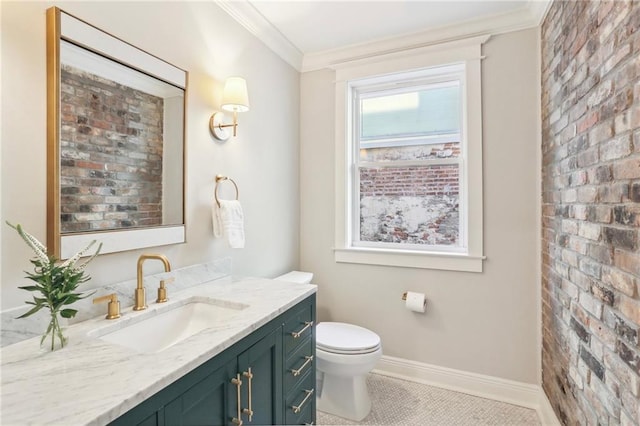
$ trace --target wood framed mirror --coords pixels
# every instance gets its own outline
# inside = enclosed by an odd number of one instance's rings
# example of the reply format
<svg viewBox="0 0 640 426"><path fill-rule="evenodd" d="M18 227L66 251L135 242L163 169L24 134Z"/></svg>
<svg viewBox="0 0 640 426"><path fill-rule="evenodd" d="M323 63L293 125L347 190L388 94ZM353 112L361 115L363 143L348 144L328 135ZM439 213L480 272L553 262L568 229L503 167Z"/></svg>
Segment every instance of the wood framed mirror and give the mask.
<svg viewBox="0 0 640 426"><path fill-rule="evenodd" d="M47 10L47 240L49 254L65 260L95 239L103 243L102 254L185 242L184 185L185 132L187 72L83 21L53 6Z"/></svg>

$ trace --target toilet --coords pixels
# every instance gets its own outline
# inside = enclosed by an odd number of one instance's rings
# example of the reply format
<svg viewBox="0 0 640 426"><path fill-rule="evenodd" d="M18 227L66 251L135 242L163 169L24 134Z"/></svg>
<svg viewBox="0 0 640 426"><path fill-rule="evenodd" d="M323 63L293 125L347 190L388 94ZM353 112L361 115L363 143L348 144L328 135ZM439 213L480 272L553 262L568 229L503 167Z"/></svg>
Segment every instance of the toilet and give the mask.
<svg viewBox="0 0 640 426"><path fill-rule="evenodd" d="M368 392L366 381L367 374L373 369L382 355L382 347L380 337L372 331L356 325L339 322L321 322L316 325L317 407L320 411L355 421L360 421L367 416L371 408L371 402ZM300 283L310 283L314 274L307 272L293 271L275 278L276 280Z"/></svg>

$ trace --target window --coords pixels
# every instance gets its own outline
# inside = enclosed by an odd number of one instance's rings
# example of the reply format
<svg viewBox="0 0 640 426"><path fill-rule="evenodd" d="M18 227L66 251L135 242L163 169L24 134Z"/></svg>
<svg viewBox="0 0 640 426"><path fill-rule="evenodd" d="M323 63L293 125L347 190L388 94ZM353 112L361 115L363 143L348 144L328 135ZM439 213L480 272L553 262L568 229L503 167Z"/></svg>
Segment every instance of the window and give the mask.
<svg viewBox="0 0 640 426"><path fill-rule="evenodd" d="M337 181L336 186L336 261L478 272L482 270L482 160L479 45L477 56L444 63L434 63L434 54L424 58L429 66L413 67L398 59L376 65L384 72L375 73L376 66L338 70L336 108ZM420 62L422 55L415 55L410 61Z"/></svg>

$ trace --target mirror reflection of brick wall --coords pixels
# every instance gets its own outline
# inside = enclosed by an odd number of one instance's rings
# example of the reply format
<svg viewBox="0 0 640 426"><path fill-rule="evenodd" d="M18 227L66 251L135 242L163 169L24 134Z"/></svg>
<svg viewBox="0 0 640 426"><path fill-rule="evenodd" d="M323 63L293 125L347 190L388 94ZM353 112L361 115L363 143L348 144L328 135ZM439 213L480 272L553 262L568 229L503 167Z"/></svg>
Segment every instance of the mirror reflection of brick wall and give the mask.
<svg viewBox="0 0 640 426"><path fill-rule="evenodd" d="M61 202L61 232L66 233L96 230L162 225L162 171L163 149L163 99L63 64L61 72L61 172L60 180Z"/></svg>

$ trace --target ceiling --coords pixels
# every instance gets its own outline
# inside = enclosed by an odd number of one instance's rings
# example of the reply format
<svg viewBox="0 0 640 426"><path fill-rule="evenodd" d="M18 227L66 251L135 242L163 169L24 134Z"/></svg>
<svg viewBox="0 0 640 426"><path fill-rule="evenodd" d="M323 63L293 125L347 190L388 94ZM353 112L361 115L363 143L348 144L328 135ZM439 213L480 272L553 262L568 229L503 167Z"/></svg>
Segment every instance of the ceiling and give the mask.
<svg viewBox="0 0 640 426"><path fill-rule="evenodd" d="M255 8L303 54L307 54L382 39L418 32L426 29L458 24L474 19L502 14L527 7L528 0L504 1L404 1L400 0L392 1L275 1L253 0L248 2Z"/></svg>
<svg viewBox="0 0 640 426"><path fill-rule="evenodd" d="M216 0L217 4L237 21L298 70L304 71L321 68L327 64L343 61L349 57L375 54L376 46L378 52L423 45L475 35L500 33L539 25L551 0L358 0L352 1L311 0Z"/></svg>

